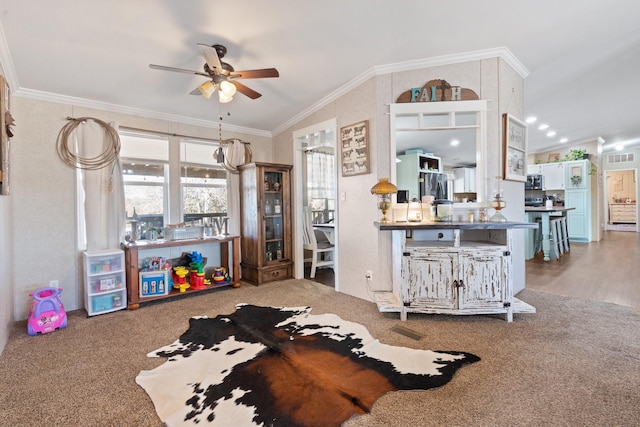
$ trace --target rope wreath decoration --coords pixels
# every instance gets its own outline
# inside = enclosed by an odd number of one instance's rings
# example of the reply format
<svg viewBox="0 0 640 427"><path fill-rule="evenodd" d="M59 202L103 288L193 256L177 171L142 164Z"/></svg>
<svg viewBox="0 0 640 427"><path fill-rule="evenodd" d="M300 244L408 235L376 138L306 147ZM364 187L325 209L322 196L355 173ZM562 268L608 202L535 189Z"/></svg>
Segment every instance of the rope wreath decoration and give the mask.
<svg viewBox="0 0 640 427"><path fill-rule="evenodd" d="M106 122L95 118L89 117L73 118L67 117L68 122L61 130L58 135L57 142L57 152L62 161L71 167L86 170L98 170L113 164L117 160L120 150L120 139L116 130ZM84 158L75 154L69 146L70 136L73 132L80 124L85 124L89 119L98 124L104 131L107 144L103 152L94 157Z"/></svg>
<svg viewBox="0 0 640 427"><path fill-rule="evenodd" d="M244 150L244 164L252 162L252 153L249 142L246 142L236 138L231 138L224 140L220 140L220 147L214 152L213 157L227 170L232 173L237 174L239 173L237 166L239 166L238 159L233 158L232 151L233 153L233 146L235 142L239 142L243 144Z"/></svg>

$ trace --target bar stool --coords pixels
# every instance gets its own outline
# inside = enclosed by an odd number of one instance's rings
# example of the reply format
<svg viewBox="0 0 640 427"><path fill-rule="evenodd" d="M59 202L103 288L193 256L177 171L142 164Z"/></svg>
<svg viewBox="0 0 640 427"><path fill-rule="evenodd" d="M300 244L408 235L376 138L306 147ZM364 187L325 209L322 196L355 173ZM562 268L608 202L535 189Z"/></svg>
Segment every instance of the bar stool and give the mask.
<svg viewBox="0 0 640 427"><path fill-rule="evenodd" d="M543 219L539 218L534 219L536 220L538 227L535 231L534 238L534 254L538 253L539 252L543 249L542 246L543 237L542 232L542 220Z"/></svg>
<svg viewBox="0 0 640 427"><path fill-rule="evenodd" d="M561 230L561 238L563 245L564 252L569 252L570 250L570 244L568 232L567 218L563 216L563 217L560 218Z"/></svg>
<svg viewBox="0 0 640 427"><path fill-rule="evenodd" d="M551 218L550 221L550 232L551 258L558 258L562 255L563 251L563 247L560 238L562 232L561 229L561 223L560 225L561 218Z"/></svg>

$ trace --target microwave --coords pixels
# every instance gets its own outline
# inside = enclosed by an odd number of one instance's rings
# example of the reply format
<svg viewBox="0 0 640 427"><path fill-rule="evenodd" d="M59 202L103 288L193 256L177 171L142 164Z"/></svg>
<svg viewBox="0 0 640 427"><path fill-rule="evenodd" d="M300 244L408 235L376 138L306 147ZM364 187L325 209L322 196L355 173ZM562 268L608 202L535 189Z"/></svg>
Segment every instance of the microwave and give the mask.
<svg viewBox="0 0 640 427"><path fill-rule="evenodd" d="M527 179L525 183L525 189L528 190L542 190L543 184L543 176L540 174L529 174L531 175L527 175Z"/></svg>

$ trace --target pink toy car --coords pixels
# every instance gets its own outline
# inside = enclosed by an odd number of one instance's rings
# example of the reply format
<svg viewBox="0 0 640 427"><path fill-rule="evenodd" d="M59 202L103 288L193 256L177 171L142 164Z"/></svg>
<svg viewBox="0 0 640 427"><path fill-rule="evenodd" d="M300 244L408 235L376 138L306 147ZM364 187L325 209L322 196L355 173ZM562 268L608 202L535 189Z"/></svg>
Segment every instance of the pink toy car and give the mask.
<svg viewBox="0 0 640 427"><path fill-rule="evenodd" d="M33 298L27 326L29 335L45 334L67 326L67 317L63 305L59 296L63 288L42 288L30 294Z"/></svg>

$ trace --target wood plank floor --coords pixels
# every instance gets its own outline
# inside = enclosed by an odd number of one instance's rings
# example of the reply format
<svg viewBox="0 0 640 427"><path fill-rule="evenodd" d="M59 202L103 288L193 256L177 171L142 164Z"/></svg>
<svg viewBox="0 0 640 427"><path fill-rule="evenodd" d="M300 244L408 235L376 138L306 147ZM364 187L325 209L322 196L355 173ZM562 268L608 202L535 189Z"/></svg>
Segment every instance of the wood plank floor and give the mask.
<svg viewBox="0 0 640 427"><path fill-rule="evenodd" d="M315 278L311 279L310 276L310 264L305 265L304 276L307 279L312 280L317 282L331 287L335 287L335 278L333 269L329 268L317 268Z"/></svg>
<svg viewBox="0 0 640 427"><path fill-rule="evenodd" d="M572 243L570 252L559 259L548 262L543 261L541 254L526 262L526 288L558 295L571 296L595 301L612 303L632 307L640 311L640 233L616 231L606 231L601 241L588 243ZM332 269L317 269L316 279L310 279L334 287L334 275ZM309 278L310 266L305 267L305 277Z"/></svg>
<svg viewBox="0 0 640 427"><path fill-rule="evenodd" d="M606 231L602 240L598 242L582 243L571 243L571 251L557 260L544 262L540 254L533 259L526 262L526 288L559 295L570 296L596 301L613 303L631 307L640 311L640 232Z"/></svg>

